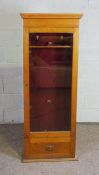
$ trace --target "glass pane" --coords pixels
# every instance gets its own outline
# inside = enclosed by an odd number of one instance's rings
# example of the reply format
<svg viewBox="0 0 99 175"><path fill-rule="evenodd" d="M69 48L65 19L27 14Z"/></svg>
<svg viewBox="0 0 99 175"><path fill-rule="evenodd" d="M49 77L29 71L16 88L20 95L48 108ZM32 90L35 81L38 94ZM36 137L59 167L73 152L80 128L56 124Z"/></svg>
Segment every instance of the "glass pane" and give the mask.
<svg viewBox="0 0 99 175"><path fill-rule="evenodd" d="M72 69L72 47L68 48L46 48L46 45L45 48L30 48L29 57L29 63L30 67L29 71L30 79L30 130L35 132L40 131L66 131L71 129L71 91ZM31 42L35 42L31 34L30 33L29 40L31 46ZM65 37L71 35L70 42L71 44L72 42L72 34L65 34L64 35ZM62 36L63 34L53 34L52 33L54 39L58 35ZM44 34L47 35L49 39L51 35L51 34ZM42 42L43 44L43 40L42 38ZM38 45L40 45L39 42Z"/></svg>
<svg viewBox="0 0 99 175"><path fill-rule="evenodd" d="M46 46L50 45L48 46L53 45L70 45L71 47L72 43L72 34L67 34L63 33L59 34L61 33L30 33L30 46Z"/></svg>

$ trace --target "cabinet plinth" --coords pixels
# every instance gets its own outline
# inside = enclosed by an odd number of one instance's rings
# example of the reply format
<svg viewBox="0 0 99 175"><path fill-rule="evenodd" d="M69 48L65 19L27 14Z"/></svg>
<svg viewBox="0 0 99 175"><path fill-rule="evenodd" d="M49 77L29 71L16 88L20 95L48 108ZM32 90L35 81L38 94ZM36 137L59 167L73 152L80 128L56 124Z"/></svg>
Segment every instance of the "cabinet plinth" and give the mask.
<svg viewBox="0 0 99 175"><path fill-rule="evenodd" d="M24 54L24 117L24 160L30 161L35 160L43 160L61 158L67 158L68 160L75 159L76 131L76 115L77 93L77 81L78 59L78 43L79 21L82 15L80 14L21 14L23 19L24 27Z"/></svg>

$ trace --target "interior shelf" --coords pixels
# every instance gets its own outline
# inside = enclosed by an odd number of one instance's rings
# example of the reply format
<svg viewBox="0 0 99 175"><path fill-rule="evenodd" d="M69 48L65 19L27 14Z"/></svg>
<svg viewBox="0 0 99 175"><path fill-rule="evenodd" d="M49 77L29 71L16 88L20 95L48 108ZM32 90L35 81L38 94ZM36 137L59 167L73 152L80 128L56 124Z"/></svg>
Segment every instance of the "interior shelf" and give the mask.
<svg viewBox="0 0 99 175"><path fill-rule="evenodd" d="M73 47L69 45L61 46L60 45L56 46L55 45L53 46L54 45L50 46L49 45L47 46L29 46L29 48L71 48Z"/></svg>

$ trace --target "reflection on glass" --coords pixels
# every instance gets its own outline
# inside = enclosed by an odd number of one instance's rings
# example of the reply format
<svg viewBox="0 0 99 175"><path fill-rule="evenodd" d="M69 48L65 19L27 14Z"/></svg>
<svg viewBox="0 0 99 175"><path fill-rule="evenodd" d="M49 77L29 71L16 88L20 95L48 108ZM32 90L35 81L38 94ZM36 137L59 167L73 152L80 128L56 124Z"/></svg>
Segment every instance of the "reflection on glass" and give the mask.
<svg viewBox="0 0 99 175"><path fill-rule="evenodd" d="M29 57L29 63L30 67L29 71L30 79L30 129L32 132L43 131L63 131L70 130L71 128L71 90L72 68L72 47L70 48L48 48L44 47L46 48L38 48L30 48ZM58 45L64 44L59 41L61 40L65 37L64 45L67 44L66 42L68 39L68 44L72 46L72 34L30 34L29 38L30 46L33 45L46 45L45 43L51 42L56 45L60 44ZM69 42L69 39L66 38L71 38Z"/></svg>

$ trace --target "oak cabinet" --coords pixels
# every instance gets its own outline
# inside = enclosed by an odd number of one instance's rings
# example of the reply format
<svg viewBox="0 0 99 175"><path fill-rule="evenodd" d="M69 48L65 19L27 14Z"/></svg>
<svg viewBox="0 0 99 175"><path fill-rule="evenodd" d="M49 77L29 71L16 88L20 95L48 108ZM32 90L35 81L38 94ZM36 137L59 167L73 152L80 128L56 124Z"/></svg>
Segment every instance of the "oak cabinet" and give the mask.
<svg viewBox="0 0 99 175"><path fill-rule="evenodd" d="M77 80L78 58L78 42L79 20L82 15L80 14L21 14L23 19L24 27L24 33L23 37L24 43L24 100L24 160L43 159L66 158L75 158L76 129L76 112L77 90Z"/></svg>

